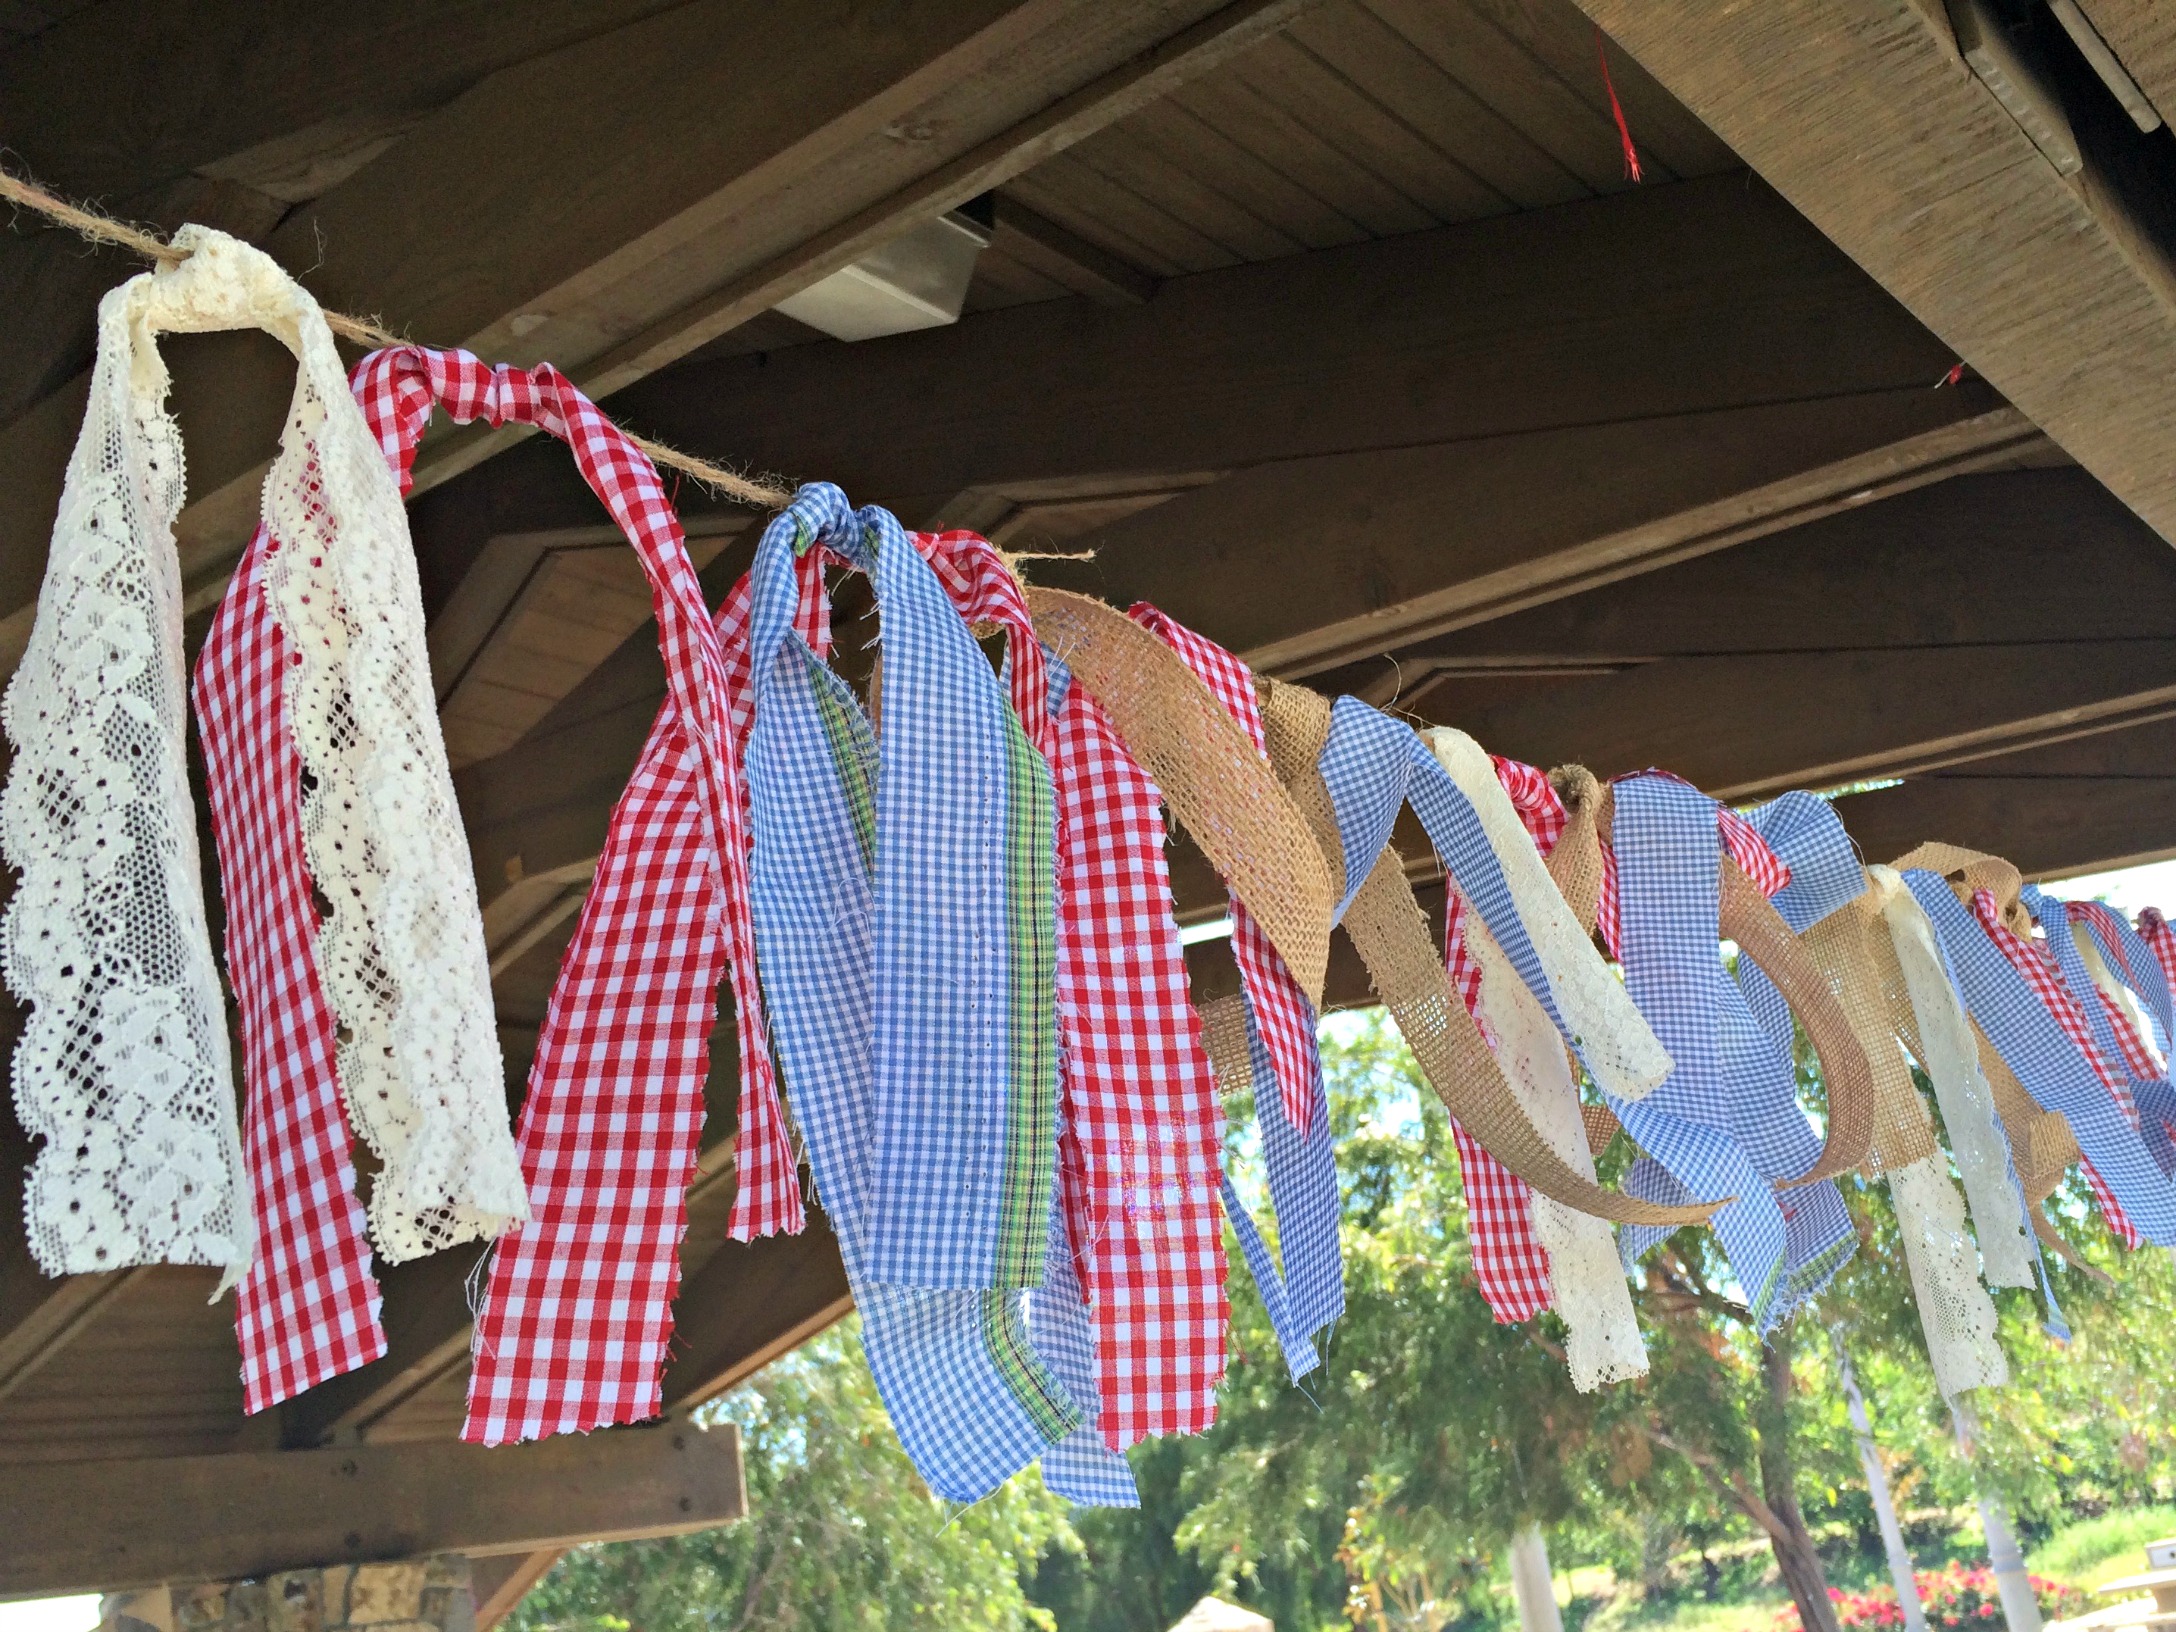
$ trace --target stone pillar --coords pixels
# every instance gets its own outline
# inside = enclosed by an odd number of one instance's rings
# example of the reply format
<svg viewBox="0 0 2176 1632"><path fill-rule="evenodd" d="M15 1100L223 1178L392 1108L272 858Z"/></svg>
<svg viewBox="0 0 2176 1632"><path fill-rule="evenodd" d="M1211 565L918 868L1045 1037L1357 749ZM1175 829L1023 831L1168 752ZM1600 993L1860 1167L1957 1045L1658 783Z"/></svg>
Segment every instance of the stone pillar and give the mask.
<svg viewBox="0 0 2176 1632"><path fill-rule="evenodd" d="M106 1597L100 1632L474 1632L474 1607L468 1558L456 1555L415 1561L339 1566L283 1572L260 1579L173 1587Z"/></svg>

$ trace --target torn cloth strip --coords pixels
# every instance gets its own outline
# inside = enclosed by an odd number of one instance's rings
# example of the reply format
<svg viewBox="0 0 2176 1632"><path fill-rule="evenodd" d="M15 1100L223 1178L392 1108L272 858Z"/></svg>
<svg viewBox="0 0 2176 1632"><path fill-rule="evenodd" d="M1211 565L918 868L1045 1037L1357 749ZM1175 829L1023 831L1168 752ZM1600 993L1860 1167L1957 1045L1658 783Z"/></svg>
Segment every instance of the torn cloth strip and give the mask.
<svg viewBox="0 0 2176 1632"><path fill-rule="evenodd" d="M1255 917L1233 896L1231 949L1241 977L1255 1107L1282 1262L1280 1299L1287 1323L1279 1337L1288 1355L1304 1351L1312 1364L1311 1338L1344 1312L1344 1281L1338 1230L1339 1198L1313 1007ZM1225 649L1142 602L1128 614L1172 648L1267 756L1261 714L1250 670Z"/></svg>
<svg viewBox="0 0 2176 1632"><path fill-rule="evenodd" d="M1533 1227L1533 1192L1453 1119L1451 1124L1467 1206L1469 1240L1477 1285L1497 1322L1520 1324L1551 1306L1550 1260ZM1492 755L1495 771L1543 859L1551 854L1568 821L1561 800L1543 772L1522 763ZM1445 954L1448 979L1493 1049L1497 1041L1481 1018L1482 967L1468 947L1465 931L1466 905L1456 890L1446 890Z"/></svg>
<svg viewBox="0 0 2176 1632"><path fill-rule="evenodd" d="M2171 990L2176 992L2176 933L2160 910L2148 907L2139 913L2136 926L2139 937L2151 952ZM2172 1058L2176 1058L2176 1034L2171 1034L2168 1039Z"/></svg>
<svg viewBox="0 0 2176 1632"><path fill-rule="evenodd" d="M988 542L971 532L913 535L962 618L1007 631L1006 673L1033 738L1050 763L1056 803L1060 934L1057 973L1066 1159L1060 1170L1070 1232L1092 1318L1098 1427L1109 1448L1122 1449L1149 1435L1203 1432L1213 1423L1226 1350L1225 1260L1217 1197L1223 1118L1200 1020L1192 1005L1164 852L1165 831L1159 790L1125 749L1103 707L1039 644L1017 581Z"/></svg>
<svg viewBox="0 0 2176 1632"><path fill-rule="evenodd" d="M788 1092L863 1320L863 1340L872 1372L909 1456L937 1495L975 1501L1075 1431L1088 1414L1036 1352L1018 1288L925 1288L880 1280L871 1250L879 1176L882 1025L879 949L887 915L917 904L883 888L884 856L921 857L913 830L886 825L885 758L904 719L939 728L937 698L916 701L901 689L929 682L928 667L895 660L918 619L958 619L898 524L883 510L852 511L836 487L806 486L764 532L753 570L749 650L755 709L745 757L752 818L751 895L766 997ZM794 633L800 595L798 560L820 547L875 575L886 640L884 751L852 691ZM988 776L973 784L922 787L923 818L940 809L948 822L1012 814L1012 783ZM1013 879L929 869L929 881L1002 900ZM1039 1188L1034 1228L1039 1255L1049 1252L1051 1190ZM957 969L960 949L931 946L932 971ZM920 1219L924 1232L951 1231L960 1220L951 1214ZM921 582L925 593L896 595L900 579ZM957 902L931 929L962 922ZM985 742L991 760L1010 751Z"/></svg>
<svg viewBox="0 0 2176 1632"><path fill-rule="evenodd" d="M2017 963L1994 939L1995 931L2011 934L2000 922L1990 894L1979 912L1959 901L1946 880L1930 870L1913 869L1902 876L1933 924L1970 1013L2035 1102L2066 1117L2085 1158L2103 1180L2122 1213L2143 1238L2164 1245L2176 1242L2176 1192L2155 1166L2110 1089L2064 1031Z"/></svg>
<svg viewBox="0 0 2176 1632"><path fill-rule="evenodd" d="M1288 1121L1302 1136L1309 1132L1313 1100L1318 1097L1320 1068L1313 1007L1254 916L1236 896L1231 901L1232 950L1264 1036ZM1265 737L1251 672L1237 657L1148 604L1137 603L1128 615L1171 647L1247 733L1257 751L1265 753Z"/></svg>
<svg viewBox="0 0 2176 1632"><path fill-rule="evenodd" d="M2072 923L2083 925L2096 944L2110 972L2140 1001L2156 1028L2164 1062L2176 1048L2176 992L2172 992L2166 968L2147 939L2102 902L2091 900L2066 903Z"/></svg>
<svg viewBox="0 0 2176 1632"><path fill-rule="evenodd" d="M1835 1274L1855 1241L1840 1195L1828 1181L1777 1191L1774 1183L1804 1172L1819 1154L1820 1140L1799 1105L1791 1057L1759 1026L1719 956L1720 806L1676 778L1650 774L1617 781L1612 838L1620 886L1621 958L1627 988L1676 1064L1666 1083L1643 1102L1610 1103L1648 1158L1635 1166L1626 1188L1655 1200L1737 1198L1715 1214L1715 1226L1759 1330L1765 1331ZM1630 1226L1619 1237L1628 1263L1657 1243L1662 1232Z"/></svg>
<svg viewBox="0 0 2176 1632"><path fill-rule="evenodd" d="M1863 863L1830 802L1808 793L1792 791L1742 816L1774 856L1787 882L1780 889L1766 892L1789 928L1798 935L1865 893L1867 881ZM1792 1045L1793 1029L1788 1005L1772 980L1751 958L1739 959L1735 978L1754 1014L1768 1034L1787 1050Z"/></svg>
<svg viewBox="0 0 2176 1632"><path fill-rule="evenodd" d="M1773 900L1790 882L1790 873L1752 823L1736 811L1718 804L1718 820L1724 849L1762 893ZM1606 843L1602 847L1603 871L1597 910L1597 930L1614 954L1619 944L1620 929L1618 868L1614 849ZM1668 772L1648 771L1645 775L1681 780Z"/></svg>
<svg viewBox="0 0 2176 1632"><path fill-rule="evenodd" d="M730 738L721 649L677 520L650 461L555 368L489 367L467 353L407 347L375 353L358 369L354 386L388 462L406 487L415 449L436 405L458 423L531 424L567 442L585 479L621 528L650 582L669 694L656 730L608 825L605 845L541 1027L517 1135L534 1217L495 1253L477 1322L464 1438L490 1444L655 1417L696 1153L717 990L730 948L721 915L727 869L738 870L741 791ZM742 1024L744 1079L775 1100L759 1007ZM742 945L736 984L752 992L752 948Z"/></svg>
<svg viewBox="0 0 2176 1632"><path fill-rule="evenodd" d="M2164 1174L2176 1173L2176 1141L2172 1141L2170 1125L2176 1118L2176 1094L2162 1069L2140 1055L2134 1046L2136 1039L2129 1024L2095 982L2071 926L2081 924L2092 934L2092 921L2073 906L2028 884L2021 890L2021 899L2040 925L2070 1002L2070 1013L2062 1016L2069 1031L2072 1020L2082 1020L2093 1056L2112 1088L2130 1100L2145 1146ZM2124 968L2122 960L2102 954L2112 971Z"/></svg>
<svg viewBox="0 0 2176 1632"><path fill-rule="evenodd" d="M1990 940L2051 1017L2092 1076L2101 1083L2126 1124L2145 1146L2137 1108L2128 1088L2100 1055L2084 1016L2064 986L2047 947L2010 929L1991 890L1979 889L1971 894L1971 912ZM2087 1154L2080 1164L2086 1181L2112 1232L2128 1248L2136 1249L2140 1240L2120 1201Z"/></svg>

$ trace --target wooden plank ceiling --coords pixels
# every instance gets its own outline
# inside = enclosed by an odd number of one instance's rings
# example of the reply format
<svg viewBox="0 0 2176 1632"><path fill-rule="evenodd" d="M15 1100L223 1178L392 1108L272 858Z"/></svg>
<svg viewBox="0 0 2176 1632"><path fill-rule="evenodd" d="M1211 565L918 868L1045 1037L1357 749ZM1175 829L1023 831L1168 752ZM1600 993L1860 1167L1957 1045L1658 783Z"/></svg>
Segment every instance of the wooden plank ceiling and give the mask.
<svg viewBox="0 0 2176 1632"><path fill-rule="evenodd" d="M1751 56L1703 71L1661 15L1811 13L1815 0L1742 8L1533 0L900 0L879 28L847 3L780 9L745 0L299 7L206 6L181 38L155 6L41 1L0 10L0 135L44 181L163 225L204 218L267 245L325 298L428 340L564 366L632 427L750 467L832 479L916 524L976 525L1004 542L1095 551L1035 575L1122 601L1146 596L1267 668L1466 728L1499 751L1617 771L1662 762L1729 796L1904 776L1840 805L1875 857L1934 835L2009 853L2039 876L2176 851L2167 751L2176 711L2176 575L2160 478L2094 416L2173 377L2063 386L1911 270L1940 244L1853 231L1833 167L1798 163L1749 96ZM413 518L441 699L483 892L511 1094L517 1094L608 816L663 691L639 575L556 444L462 433L427 442ZM254 1422L241 1418L229 1310L188 1270L44 1281L12 1226L0 1229L0 1463L127 1459L450 1437L466 1385L470 1254L440 1255L385 1275L388 1357ZM0 340L0 653L20 651L81 395L96 295L131 268L21 221L0 240L0 286L20 320ZM729 1024L714 1042L709 1147L692 1205L669 1407L710 1397L849 1307L830 1237L726 1247L734 1070ZM180 539L195 609L210 607L248 527L292 372L261 336L172 343L193 484ZM918 219L990 193L993 230L956 326L847 345L767 309ZM714 596L747 564L752 518L687 491L682 503ZM1993 177L2020 165L2009 125L1976 124L1947 161ZM1646 178L1628 183L1588 11L1623 31L1607 60ZM1214 915L1215 882L1180 856L1181 910ZM19 1189L27 1141L0 1117L0 1192ZM1659 68L1761 174L1634 59ZM1213 947L1196 951L1206 989L1229 977Z"/></svg>

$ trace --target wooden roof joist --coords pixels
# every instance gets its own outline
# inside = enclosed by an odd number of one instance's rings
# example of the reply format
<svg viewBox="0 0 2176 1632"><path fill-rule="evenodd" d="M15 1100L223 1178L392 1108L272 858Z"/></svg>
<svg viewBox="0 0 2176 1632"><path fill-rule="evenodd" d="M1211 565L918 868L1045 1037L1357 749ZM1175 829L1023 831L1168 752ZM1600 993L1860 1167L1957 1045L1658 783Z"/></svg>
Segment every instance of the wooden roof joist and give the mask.
<svg viewBox="0 0 2176 1632"><path fill-rule="evenodd" d="M2167 540L2176 541L2176 467L2166 455L2176 424L2176 281L2161 236L2176 165L2165 130L2145 138L2050 22L2033 49L2081 155L2081 169L2065 176L1962 56L1940 0L1766 0L1748 6L1712 0L1580 0L1576 3L1827 236ZM2132 72L2167 89L2166 50L2169 22L2144 0L2086 0L2114 49L2139 55Z"/></svg>

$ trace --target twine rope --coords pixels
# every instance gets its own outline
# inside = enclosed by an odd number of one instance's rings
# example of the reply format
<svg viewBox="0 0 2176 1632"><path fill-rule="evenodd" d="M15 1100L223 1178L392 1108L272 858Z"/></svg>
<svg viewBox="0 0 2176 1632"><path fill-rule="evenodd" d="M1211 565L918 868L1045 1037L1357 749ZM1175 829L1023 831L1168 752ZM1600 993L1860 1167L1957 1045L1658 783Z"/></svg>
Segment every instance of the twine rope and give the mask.
<svg viewBox="0 0 2176 1632"><path fill-rule="evenodd" d="M188 255L150 232L66 201L34 183L0 169L0 199L40 216L92 242L116 247L161 266L178 265ZM791 492L779 486L753 481L727 468L631 432L626 432L631 442L658 466L676 470L717 495L759 508L782 509L791 502ZM323 313L333 333L371 350L414 344L370 320L328 310Z"/></svg>

